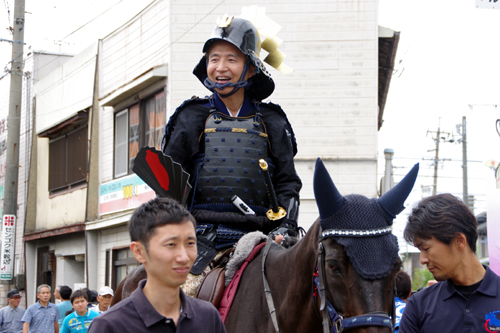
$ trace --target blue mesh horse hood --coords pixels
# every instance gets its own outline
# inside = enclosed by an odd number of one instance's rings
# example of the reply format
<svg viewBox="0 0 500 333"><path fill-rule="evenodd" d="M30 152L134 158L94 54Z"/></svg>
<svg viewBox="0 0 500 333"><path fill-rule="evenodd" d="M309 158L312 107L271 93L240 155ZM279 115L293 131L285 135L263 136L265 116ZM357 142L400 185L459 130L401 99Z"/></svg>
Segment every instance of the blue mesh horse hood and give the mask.
<svg viewBox="0 0 500 333"><path fill-rule="evenodd" d="M363 278L371 280L385 278L391 271L398 258L398 246L397 237L390 232L394 217L404 209L404 202L413 188L418 172L418 162L411 170L397 185L378 199L370 198L360 195L354 194L342 196L335 186L329 174L322 161L318 157L315 170L313 184L316 201L320 212L320 223L322 231L322 237L330 237L343 246L354 268Z"/></svg>

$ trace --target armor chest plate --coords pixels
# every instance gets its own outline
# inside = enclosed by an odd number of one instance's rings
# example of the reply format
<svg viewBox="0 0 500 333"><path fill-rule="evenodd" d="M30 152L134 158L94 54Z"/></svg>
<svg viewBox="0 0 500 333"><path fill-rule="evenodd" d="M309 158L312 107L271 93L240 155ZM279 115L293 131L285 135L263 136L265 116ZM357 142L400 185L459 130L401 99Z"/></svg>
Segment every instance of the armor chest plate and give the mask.
<svg viewBox="0 0 500 333"><path fill-rule="evenodd" d="M198 173L193 207L219 211L237 211L232 204L231 198L236 194L251 207L260 215L270 207L266 189L265 179L259 166L259 158L268 161L268 153L269 145L265 126L259 114L255 116L236 118L232 118L213 111L206 121L205 130L200 139L204 145L204 158L198 165ZM270 163L270 172L272 176L272 167Z"/></svg>

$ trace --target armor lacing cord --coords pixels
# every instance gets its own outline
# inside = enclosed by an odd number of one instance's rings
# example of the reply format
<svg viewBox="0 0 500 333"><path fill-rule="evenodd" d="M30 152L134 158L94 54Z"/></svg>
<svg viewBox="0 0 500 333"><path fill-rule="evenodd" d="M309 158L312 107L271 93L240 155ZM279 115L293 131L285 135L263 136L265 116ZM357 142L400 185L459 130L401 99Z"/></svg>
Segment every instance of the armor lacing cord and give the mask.
<svg viewBox="0 0 500 333"><path fill-rule="evenodd" d="M191 204L189 208L189 211L191 211L195 200L194 200L197 187L198 182L197 181L199 173L199 172L204 164L203 162L199 164L196 170L196 173L194 179L193 177L194 187L192 191L192 193Z"/></svg>
<svg viewBox="0 0 500 333"><path fill-rule="evenodd" d="M211 107L210 111L208 112L213 115L215 124L216 123L220 123L222 120L218 110L215 104L215 101L213 95L212 95L208 97Z"/></svg>
<svg viewBox="0 0 500 333"><path fill-rule="evenodd" d="M260 110L260 103L257 101L253 100L251 101L254 106L256 111L254 117L253 123L254 127L259 127L260 125L261 120L260 117L261 117Z"/></svg>

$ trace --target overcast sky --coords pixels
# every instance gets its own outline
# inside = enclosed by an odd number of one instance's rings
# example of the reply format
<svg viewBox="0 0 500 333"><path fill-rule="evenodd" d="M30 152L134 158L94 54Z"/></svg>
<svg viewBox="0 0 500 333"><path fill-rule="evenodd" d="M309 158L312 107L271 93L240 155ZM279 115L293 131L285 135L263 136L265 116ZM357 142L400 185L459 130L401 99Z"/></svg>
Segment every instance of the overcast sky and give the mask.
<svg viewBox="0 0 500 333"><path fill-rule="evenodd" d="M401 32L397 57L396 72L392 79L384 115L384 123L379 133L379 161L383 162L383 149L390 148L395 150L394 160L396 180L400 179L414 163L420 162L420 175L413 192L407 202L407 207L429 193L422 192L421 186L433 185L433 162L422 158L434 158L435 143L431 138L437 135L427 131L436 131L441 123L441 131L455 135L455 140L461 137L456 133L456 124L461 123L464 115L467 119L468 176L469 192L477 197L476 215L486 209L486 194L488 187L494 186L494 175L485 165L486 160L500 160L500 139L495 129L495 120L500 117L500 60L500 42L494 33L500 31L500 10L475 8L474 0L460 1L445 0L431 1L379 0L379 24ZM438 193L447 192L462 197L462 144L440 142L439 157L452 160L441 162L438 172ZM404 228L405 218L408 213L407 208L397 220L396 229L400 231ZM379 176L383 175L384 163L379 163Z"/></svg>

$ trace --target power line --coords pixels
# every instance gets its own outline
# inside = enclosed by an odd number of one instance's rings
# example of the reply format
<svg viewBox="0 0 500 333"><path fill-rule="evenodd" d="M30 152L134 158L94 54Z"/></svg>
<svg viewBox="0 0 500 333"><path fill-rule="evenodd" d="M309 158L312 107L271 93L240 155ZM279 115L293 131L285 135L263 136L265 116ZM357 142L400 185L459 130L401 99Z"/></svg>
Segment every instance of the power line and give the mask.
<svg viewBox="0 0 500 333"><path fill-rule="evenodd" d="M98 18L113 8L120 3L124 1L123 0L119 0L119 1L100 14L89 21L66 36L65 37L61 39L61 41L65 39L78 31Z"/></svg>

